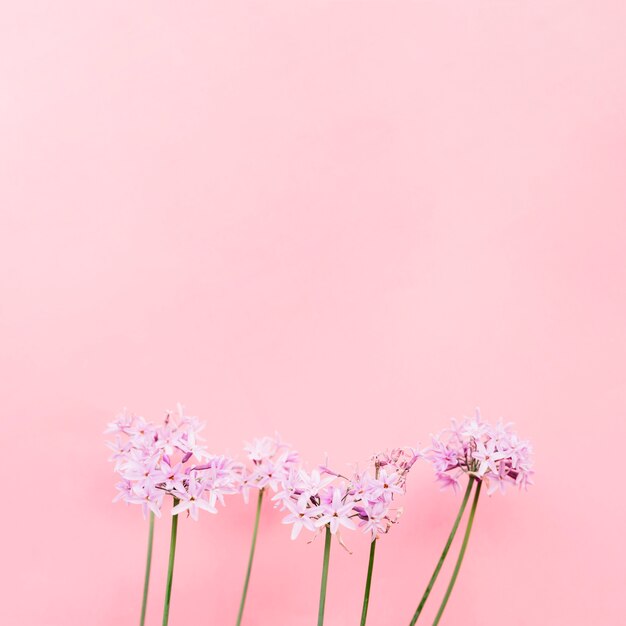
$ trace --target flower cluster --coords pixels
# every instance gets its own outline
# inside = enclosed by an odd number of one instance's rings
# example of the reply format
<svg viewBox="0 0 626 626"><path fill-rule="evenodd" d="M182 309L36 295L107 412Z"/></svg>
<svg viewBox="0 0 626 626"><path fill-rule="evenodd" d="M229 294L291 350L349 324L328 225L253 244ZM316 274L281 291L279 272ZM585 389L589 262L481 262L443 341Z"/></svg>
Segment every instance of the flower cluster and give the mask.
<svg viewBox="0 0 626 626"><path fill-rule="evenodd" d="M116 486L118 493L114 500L142 506L144 516L151 512L160 518L164 497L169 494L174 500L173 515L186 511L194 520L198 519L200 509L217 514L216 503L224 504L224 495L237 493L241 467L228 457L212 455L206 449L199 434L204 426L197 418L184 415L182 406L178 405L176 413L167 412L161 424L152 423L139 416L123 413L113 422L109 424L105 433L115 434L114 441L106 442L113 452L110 460L114 462L114 470L121 476L121 480Z"/></svg>
<svg viewBox="0 0 626 626"><path fill-rule="evenodd" d="M239 489L246 503L248 503L250 489L264 490L269 487L274 493L278 491L283 482L297 465L299 461L299 455L287 444L281 441L277 434L273 437L268 436L254 439L243 446L250 462L249 467L243 467L239 476L240 484Z"/></svg>
<svg viewBox="0 0 626 626"><path fill-rule="evenodd" d="M273 498L288 513L282 522L292 525L291 539L296 539L303 528L315 533L327 526L333 535L338 534L341 527L353 530L361 527L364 532L370 533L373 540L387 531L397 520L401 511L392 512L391 507L394 497L405 492L406 476L419 454L411 449L396 449L390 453L377 455L373 458L373 472L369 469L363 472L356 472L351 479L321 465L309 473L301 468L293 468L282 483L282 489Z"/></svg>
<svg viewBox="0 0 626 626"><path fill-rule="evenodd" d="M457 491L460 486L458 479L464 473L484 481L490 495L498 491L504 493L507 485L512 484L525 488L532 483L532 450L529 442L519 438L512 428L512 424L500 421L494 425L484 422L477 411L475 418L466 418L460 423L452 420L452 427L432 437L432 446L424 451L424 456L434 465L437 480L442 483L442 488L450 487Z"/></svg>

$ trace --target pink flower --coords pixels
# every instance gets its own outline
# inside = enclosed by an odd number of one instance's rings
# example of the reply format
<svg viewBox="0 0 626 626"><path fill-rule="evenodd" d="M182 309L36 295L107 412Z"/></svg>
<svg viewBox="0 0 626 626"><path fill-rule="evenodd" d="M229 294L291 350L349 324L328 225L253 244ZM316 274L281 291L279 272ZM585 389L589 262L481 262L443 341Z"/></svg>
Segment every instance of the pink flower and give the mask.
<svg viewBox="0 0 626 626"><path fill-rule="evenodd" d="M134 417L125 410L118 415L116 420L108 424L104 434L112 434L110 433L121 434L119 433L127 434L128 430L132 425L135 419Z"/></svg>
<svg viewBox="0 0 626 626"><path fill-rule="evenodd" d="M283 483L292 469L297 466L299 455L287 443L283 443L277 435L273 437L265 437L254 439L250 442L245 444L244 448L252 465L241 474L241 492L246 503L249 498L249 492L251 488L263 489L268 488L275 492L279 491Z"/></svg>
<svg viewBox="0 0 626 626"><path fill-rule="evenodd" d="M257 488L262 489L266 487L271 487L272 491L276 492L285 475L285 470L280 462L275 464L270 460L265 460L257 468L255 475Z"/></svg>
<svg viewBox="0 0 626 626"><path fill-rule="evenodd" d="M315 519L316 513L315 509L309 508L305 500L299 500L295 502L291 501L287 501L286 506L290 512L282 521L283 524L293 524L291 535L291 539L294 540L298 537L302 529L305 528L313 533L316 529Z"/></svg>
<svg viewBox="0 0 626 626"><path fill-rule="evenodd" d="M484 435L492 432L492 427L487 423L481 421L480 413L477 408L475 419L466 418L461 425L459 431L462 437L466 437L470 438L479 439Z"/></svg>
<svg viewBox="0 0 626 626"><path fill-rule="evenodd" d="M432 444L427 452L428 458L433 464L438 472L445 472L458 466L459 462L459 453L458 448L452 447L444 443L437 437L431 435Z"/></svg>
<svg viewBox="0 0 626 626"><path fill-rule="evenodd" d="M256 488L256 485L253 485L251 482L252 475L248 473L244 468L240 474L239 485L239 490L243 497L244 503L247 504L249 503L249 494L251 489Z"/></svg>
<svg viewBox="0 0 626 626"><path fill-rule="evenodd" d="M156 457L146 457L131 453L127 461L123 468L123 476L128 479L137 482L155 484L154 476L157 472L157 467L160 460Z"/></svg>
<svg viewBox="0 0 626 626"><path fill-rule="evenodd" d="M298 476L299 482L298 488L300 492L298 496L298 500L308 500L316 496L335 480L333 475L322 475L319 470L315 469L309 474L305 470L301 470Z"/></svg>
<svg viewBox="0 0 626 626"><path fill-rule="evenodd" d="M114 471L119 471L120 467L127 462L130 453L132 449L131 441L123 440L119 434L115 436L115 441L106 441L105 444L114 452L109 459L109 461L115 461L115 466Z"/></svg>
<svg viewBox="0 0 626 626"><path fill-rule="evenodd" d="M277 439L267 436L265 437L253 439L252 442L247 442L244 446L244 451L246 451L249 459L255 463L260 463L272 459L278 451L280 445Z"/></svg>
<svg viewBox="0 0 626 626"><path fill-rule="evenodd" d="M457 477L447 473L443 472L436 472L436 479L441 485L441 490L445 489L450 488L456 493L460 490L460 484Z"/></svg>
<svg viewBox="0 0 626 626"><path fill-rule="evenodd" d="M130 480L124 478L114 486L118 492L114 498L113 497L113 502L117 502L121 499L127 502L133 495L132 488L133 486Z"/></svg>
<svg viewBox="0 0 626 626"><path fill-rule="evenodd" d="M217 510L215 506L215 498L211 497L208 501L204 496L205 492L205 487L201 479L199 479L193 472L189 480L186 488L181 491L176 490L175 495L180 501L172 510L172 515L176 515L188 510L192 519L197 522L200 508L210 513L216 514Z"/></svg>
<svg viewBox="0 0 626 626"><path fill-rule="evenodd" d="M401 495L405 492L401 486L401 478L399 474L395 472L390 473L385 469L381 469L379 472L378 478L371 481L371 496L375 499L381 498L386 501L390 501L395 493Z"/></svg>
<svg viewBox="0 0 626 626"><path fill-rule="evenodd" d="M499 491L501 494L505 494L507 482L508 482L506 474L500 472L496 474L490 474L487 482L488 486L487 492L490 496Z"/></svg>
<svg viewBox="0 0 626 626"><path fill-rule="evenodd" d="M489 438L486 443L480 440L476 440L476 448L473 452L473 458L481 463L480 464L477 473L478 476L484 476L487 470L498 477L500 471L497 462L510 456L510 454L503 452L499 452L496 448L496 438Z"/></svg>
<svg viewBox="0 0 626 626"><path fill-rule="evenodd" d="M160 463L153 473L153 478L157 483L161 484L162 488L168 491L175 490L184 490L184 481L187 477L182 462L172 465L170 461L163 458Z"/></svg>
<svg viewBox="0 0 626 626"><path fill-rule="evenodd" d="M129 496L124 500L127 502L140 505L145 519L150 511L154 513L157 517L161 517L161 509L164 493L148 483L135 485L131 488Z"/></svg>
<svg viewBox="0 0 626 626"><path fill-rule="evenodd" d="M354 508L354 501L350 499L346 496L342 496L341 490L336 487L332 491L332 498L330 502L325 502L320 505L320 510L321 516L316 522L316 526L319 528L328 524L332 534L336 534L340 525L352 530L356 528L356 523L350 518L355 515Z"/></svg>
<svg viewBox="0 0 626 626"><path fill-rule="evenodd" d="M362 474L355 474L350 487L350 494L355 502L374 500L377 498L373 494L373 486L374 480L367 471Z"/></svg>
<svg viewBox="0 0 626 626"><path fill-rule="evenodd" d="M379 535L387 533L392 523L391 519L388 517L389 509L388 503L380 500L363 508L360 515L361 519L360 525L364 532L370 532L372 540L376 539Z"/></svg>
<svg viewBox="0 0 626 626"><path fill-rule="evenodd" d="M224 496L238 494L240 487L240 465L236 463L227 457L221 456L216 456L211 459L201 472L197 472L203 482L205 490L209 493L211 502L215 502L219 501L223 507L225 504Z"/></svg>

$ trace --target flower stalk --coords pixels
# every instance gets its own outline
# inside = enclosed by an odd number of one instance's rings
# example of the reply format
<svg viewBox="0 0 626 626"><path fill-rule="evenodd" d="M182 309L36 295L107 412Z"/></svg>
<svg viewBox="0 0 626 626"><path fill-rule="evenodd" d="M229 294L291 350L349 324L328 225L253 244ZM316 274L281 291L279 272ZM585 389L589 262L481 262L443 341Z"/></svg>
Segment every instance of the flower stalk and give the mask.
<svg viewBox="0 0 626 626"><path fill-rule="evenodd" d="M149 527L148 542L146 563L144 584L140 622L140 626L144 626L147 607L147 603L149 587L151 568L153 545L155 513L151 511L149 518Z"/></svg>
<svg viewBox="0 0 626 626"><path fill-rule="evenodd" d="M472 504L462 545L451 579L445 594L438 612L433 623L433 626L437 626L439 623L457 578L464 556L468 543L475 515L482 484L479 480Z"/></svg>
<svg viewBox="0 0 626 626"><path fill-rule="evenodd" d="M409 625L414 626L416 623L430 594L439 574L450 548L467 505L469 498L475 480L474 476L470 476L468 483L462 502L450 533L439 560L417 608Z"/></svg>
<svg viewBox="0 0 626 626"><path fill-rule="evenodd" d="M377 537L371 542L368 569L364 597L361 617L360 626L365 626L366 622L369 604L370 593L373 570Z"/></svg>
<svg viewBox="0 0 626 626"><path fill-rule="evenodd" d="M171 593L176 546L177 536L178 514L173 514L172 519L170 545L169 559L167 576L165 597L163 617L162 626L167 626L169 619ZM174 498L173 503L175 507L179 502L178 498Z"/></svg>
<svg viewBox="0 0 626 626"><path fill-rule="evenodd" d="M240 605L236 625L240 626L242 619L247 595L251 573L255 551L262 505L264 489L260 489L258 497L255 521L249 558L242 596Z"/></svg>
<svg viewBox="0 0 626 626"><path fill-rule="evenodd" d="M331 530L329 525L326 525L325 534L325 540L322 575L317 626L323 626L326 597L326 593L328 577L329 562L331 543Z"/></svg>

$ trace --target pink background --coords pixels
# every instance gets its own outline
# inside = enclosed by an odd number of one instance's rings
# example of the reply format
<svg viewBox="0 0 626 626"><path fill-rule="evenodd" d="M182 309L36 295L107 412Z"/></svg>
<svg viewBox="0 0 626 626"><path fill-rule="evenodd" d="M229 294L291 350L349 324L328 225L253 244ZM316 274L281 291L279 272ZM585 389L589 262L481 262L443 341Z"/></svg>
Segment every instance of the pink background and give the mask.
<svg viewBox="0 0 626 626"><path fill-rule="evenodd" d="M259 1L4 2L0 10L0 352L4 496L0 623L13 626L137 624L147 528L138 509L111 505L114 480L101 430L123 405L157 419L178 401L209 422L210 448L238 453L243 439L279 430L313 465L328 453L335 466L363 459L382 447L414 443L480 404L487 418L506 416L536 445L536 485L532 492L483 499L465 563L443 623L488 626L623 624L624 565L623 444L625 433L626 5L621 1ZM170 624L234 624L254 511L233 500L218 517L182 521ZM459 500L438 492L425 463L411 476L403 523L378 546L370 625L407 625L444 542ZM322 544L291 543L277 513L266 509L244 624L307 626L315 621ZM351 535L352 557L335 546L331 559L327 626L358 624L367 557L366 541ZM160 624L168 533L168 520L157 525L149 624ZM445 587L443 579L423 620L428 625Z"/></svg>

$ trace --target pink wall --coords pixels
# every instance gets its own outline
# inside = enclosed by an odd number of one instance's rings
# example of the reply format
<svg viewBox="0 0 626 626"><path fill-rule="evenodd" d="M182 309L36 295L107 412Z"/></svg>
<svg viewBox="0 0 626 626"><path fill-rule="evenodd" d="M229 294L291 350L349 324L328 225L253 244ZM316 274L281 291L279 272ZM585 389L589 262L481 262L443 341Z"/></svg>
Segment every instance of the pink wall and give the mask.
<svg viewBox="0 0 626 626"><path fill-rule="evenodd" d="M0 353L4 496L0 623L12 626L135 625L138 613L146 529L138 509L112 505L113 479L101 431L123 405L155 418L178 401L209 422L210 448L237 452L243 439L278 430L315 464L327 453L337 465L365 458L381 447L416 443L479 404L490 419L504 414L536 445L536 486L531 492L483 499L465 565L443 622L455 626L619 624L623 618L624 565L623 440L625 433L626 5L619 1L546 0L517 2L285 1L18 1L0 7ZM234 501L216 517L182 521L171 624L234 624L254 510ZM444 541L459 499L439 493L425 464L411 478L403 523L380 543L371 610L371 626L401 626L408 621ZM322 543L292 542L270 509L264 517L245 626L314 624ZM367 558L365 541L351 537L353 557L336 548L332 556L327 626L357 624ZM159 522L149 624L160 624L168 525ZM428 624L445 585L439 584L424 622Z"/></svg>

